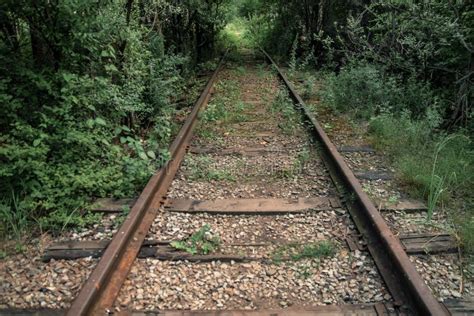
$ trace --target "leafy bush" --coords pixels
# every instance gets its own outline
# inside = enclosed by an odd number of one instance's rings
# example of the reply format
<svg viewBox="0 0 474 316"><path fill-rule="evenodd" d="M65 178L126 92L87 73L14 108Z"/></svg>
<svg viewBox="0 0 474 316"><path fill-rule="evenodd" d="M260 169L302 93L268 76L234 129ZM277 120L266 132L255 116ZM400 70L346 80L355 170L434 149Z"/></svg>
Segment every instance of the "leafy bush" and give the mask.
<svg viewBox="0 0 474 316"><path fill-rule="evenodd" d="M337 110L341 112L350 112L359 118L367 119L381 112L391 112L400 113L404 111L410 111L414 117L423 117L427 109L437 107L439 107L439 101L429 87L412 79L403 84L398 78L386 74L380 68L373 65L367 64L354 63L343 68L338 75L332 73L328 74L325 81L325 86L321 94L323 101Z"/></svg>
<svg viewBox="0 0 474 316"><path fill-rule="evenodd" d="M289 96L288 90L281 86L275 98L272 103L271 108L272 113L280 113L282 119L278 126L287 134L291 134L295 132L296 128L299 123L299 119L297 111L296 111L293 103Z"/></svg>
<svg viewBox="0 0 474 316"><path fill-rule="evenodd" d="M171 121L177 104L184 93L193 60L200 60L209 53L205 47L194 45L197 40L193 33L207 38L206 46L213 45L218 28L214 22L222 26L223 20L222 10L215 10L216 3L188 4L144 3L139 6L136 2L111 1L91 3L80 1L57 1L18 5L15 1L7 0L0 3L0 74L0 229L4 235L21 235L37 222L43 230L59 231L65 227L86 225L94 219L84 213L91 198L108 196L119 197L133 196L144 186L153 171L169 159L168 147L175 127ZM200 28L178 30L187 35L179 37L172 30L180 25L180 18L189 15L194 24L196 18L203 18ZM161 20L166 27L157 26L156 20Z"/></svg>

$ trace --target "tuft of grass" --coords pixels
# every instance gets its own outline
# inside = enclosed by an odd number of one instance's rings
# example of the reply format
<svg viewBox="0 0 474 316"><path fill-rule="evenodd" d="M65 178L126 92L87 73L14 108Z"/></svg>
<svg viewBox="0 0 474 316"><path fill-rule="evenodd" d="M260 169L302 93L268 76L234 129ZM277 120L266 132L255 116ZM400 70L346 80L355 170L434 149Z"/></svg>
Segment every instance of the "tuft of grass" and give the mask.
<svg viewBox="0 0 474 316"><path fill-rule="evenodd" d="M293 135L296 131L299 124L299 118L292 101L289 96L288 91L283 87L281 87L278 92L278 93L271 106L271 112L275 114L276 113L280 113L281 117L281 121L279 124L279 126L284 133L289 135Z"/></svg>
<svg viewBox="0 0 474 316"><path fill-rule="evenodd" d="M304 75L303 90L302 97L307 100L313 98L315 95L315 87L316 79L314 76L307 74Z"/></svg>
<svg viewBox="0 0 474 316"><path fill-rule="evenodd" d="M302 173L306 164L310 159L310 151L306 148L305 148L301 151L300 151L294 159L292 164L288 167L277 169L274 175L277 178L289 179L294 177Z"/></svg>
<svg viewBox="0 0 474 316"><path fill-rule="evenodd" d="M238 66L235 70L236 74L240 76L242 76L246 74L246 70L245 67L241 66Z"/></svg>
<svg viewBox="0 0 474 316"><path fill-rule="evenodd" d="M470 137L465 134L459 133L448 135L435 133L438 122L435 116L428 114L424 119L414 120L406 113L401 115L383 114L372 119L369 126L371 134L377 148L383 149L392 159L396 168L399 172L401 181L407 186L412 196L426 199L428 203L428 213L427 220L431 220L434 213L439 211L438 208L445 206L448 215L455 225L460 235L466 251L470 253L474 252L473 212L474 206L474 197L472 189L474 185L474 145ZM455 202L459 200L463 203Z"/></svg>
<svg viewBox="0 0 474 316"><path fill-rule="evenodd" d="M332 242L328 241L322 241L306 244L290 244L282 246L277 248L272 255L272 260L277 263L281 262L285 258L289 258L294 261L298 261L304 259L319 259L334 256L336 252L336 247Z"/></svg>
<svg viewBox="0 0 474 316"><path fill-rule="evenodd" d="M5 199L0 202L0 221L2 228L4 234L18 240L21 239L22 235L26 232L31 222L30 210L26 207L24 205L17 195L12 191L10 199L12 200Z"/></svg>
<svg viewBox="0 0 474 316"><path fill-rule="evenodd" d="M220 238L212 233L211 228L209 224L205 224L203 227L189 237L183 240L179 241L173 241L170 245L174 248L178 250L182 250L187 252L193 255L198 254L202 254L206 255L218 249L220 245Z"/></svg>
<svg viewBox="0 0 474 316"><path fill-rule="evenodd" d="M201 155L196 157L190 157L187 161L187 166L190 172L189 177L192 180L200 180L213 181L211 180L220 181L235 181L235 178L231 172L226 170L217 169L212 166L213 162L211 156Z"/></svg>

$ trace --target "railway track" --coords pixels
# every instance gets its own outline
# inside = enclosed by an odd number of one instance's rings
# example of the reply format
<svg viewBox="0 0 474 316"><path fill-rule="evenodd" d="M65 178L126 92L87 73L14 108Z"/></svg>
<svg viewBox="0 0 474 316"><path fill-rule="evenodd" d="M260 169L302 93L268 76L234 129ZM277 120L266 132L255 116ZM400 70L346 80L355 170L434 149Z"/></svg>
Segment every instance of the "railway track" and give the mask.
<svg viewBox="0 0 474 316"><path fill-rule="evenodd" d="M43 260L74 259L93 256L100 259L68 309L53 311L58 314L77 315L128 314L134 311L153 311L172 315L199 314L225 314L240 315L267 314L390 315L450 315L450 310L436 299L406 254L421 252L419 239L412 236L394 236L379 211L363 190L358 178L364 178L351 170L339 152L349 148L336 148L286 77L267 53L263 52L257 56L249 55L238 63L227 64L223 57L170 148L172 160L154 175L138 198L124 201L102 200L95 211L114 213L129 205L132 209L111 240L83 240L58 242L45 252ZM449 236L434 238L443 251L453 250ZM197 239L197 244L190 245L190 235ZM422 240L423 250L432 241ZM414 202L405 207L421 207ZM43 310L48 315L53 310Z"/></svg>

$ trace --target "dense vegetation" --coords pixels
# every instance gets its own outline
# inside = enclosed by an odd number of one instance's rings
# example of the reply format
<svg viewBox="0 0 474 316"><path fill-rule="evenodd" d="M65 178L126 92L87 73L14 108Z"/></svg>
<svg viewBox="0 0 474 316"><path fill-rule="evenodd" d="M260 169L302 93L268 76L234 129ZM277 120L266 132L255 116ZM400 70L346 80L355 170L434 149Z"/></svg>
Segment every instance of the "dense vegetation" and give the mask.
<svg viewBox="0 0 474 316"><path fill-rule="evenodd" d="M19 236L32 224L42 230L58 231L70 225L81 225L95 219L81 214L91 197L132 196L143 187L153 171L168 158L167 150L171 136L176 127L171 119L175 111L195 100L185 89L197 65L215 56L218 33L225 24L226 13L223 0L197 1L128 0L94 1L55 0L51 1L19 1L7 0L0 3L0 205L1 233Z"/></svg>
<svg viewBox="0 0 474 316"><path fill-rule="evenodd" d="M449 212L453 222L462 235L465 247L474 252L474 145L472 141L474 130L474 114L472 106L474 71L474 5L469 1L362 0L358 1L324 0L297 1L269 0L246 0L239 13L249 19L249 34L254 44L262 46L274 54L278 54L287 60L290 72L302 72L308 87L314 86L315 73L323 80L320 95L324 106L329 106L335 111L348 114L354 122L369 121L369 130L375 143L389 154L397 168L404 183L408 185L412 195L427 198L430 219L434 210Z"/></svg>
<svg viewBox="0 0 474 316"><path fill-rule="evenodd" d="M189 89L195 69L212 68L212 58L218 55L224 42L231 45L242 39L247 46L264 47L273 55L287 61L290 71L305 73L309 96L317 75L322 83L320 94L323 104L348 115L356 122L367 121L375 143L389 154L413 194L427 198L431 211L445 203L456 210L453 221L462 232L466 248L474 249L473 188L474 126L472 104L473 89L474 9L470 1L350 0L319 0L297 1L269 0L190 0L32 1L4 0L0 5L0 214L2 232L19 236L32 223L44 230L58 231L71 224L82 225L93 219L82 214L91 198L101 196L131 196L141 189L153 171L168 158L167 147L177 127L173 116L195 100Z"/></svg>

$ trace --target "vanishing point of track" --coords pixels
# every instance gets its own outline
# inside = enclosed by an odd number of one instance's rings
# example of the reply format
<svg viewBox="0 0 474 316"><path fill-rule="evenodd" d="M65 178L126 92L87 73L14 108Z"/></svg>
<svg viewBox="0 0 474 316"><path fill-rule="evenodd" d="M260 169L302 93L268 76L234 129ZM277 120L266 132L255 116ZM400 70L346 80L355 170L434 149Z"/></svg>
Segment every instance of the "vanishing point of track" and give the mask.
<svg viewBox="0 0 474 316"><path fill-rule="evenodd" d="M382 278L393 300L391 306L393 315L407 314L430 315L449 315L449 311L437 301L411 262L398 238L394 236L377 209L363 191L361 185L340 154L283 73L267 53L262 51L269 64L273 67L286 88L297 109L301 111L305 126L313 138L323 161L359 233L363 238ZM126 219L104 251L100 260L68 310L66 315L101 315L108 312L114 312L113 307L138 255L155 218L166 203L168 191L188 150L201 111L209 101L220 70L224 67L225 60L224 56L203 91L170 148L171 160L152 177L136 201ZM376 304L374 308L379 315L388 314L384 307ZM252 312L259 314L278 314L278 311L259 310ZM249 314L249 311L231 311L232 315L239 315ZM303 308L302 311L318 313L318 309ZM282 315L290 312L281 310Z"/></svg>

